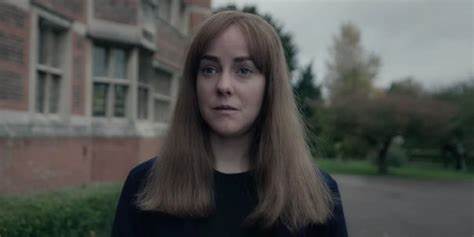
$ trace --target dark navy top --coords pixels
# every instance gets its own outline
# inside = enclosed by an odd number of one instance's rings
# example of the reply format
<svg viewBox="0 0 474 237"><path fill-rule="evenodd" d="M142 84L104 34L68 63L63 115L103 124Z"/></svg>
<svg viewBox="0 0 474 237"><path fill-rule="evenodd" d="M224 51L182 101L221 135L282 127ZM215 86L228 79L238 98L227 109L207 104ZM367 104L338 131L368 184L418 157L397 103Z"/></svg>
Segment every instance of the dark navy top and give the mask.
<svg viewBox="0 0 474 237"><path fill-rule="evenodd" d="M154 158L140 164L131 170L122 189L117 208L112 230L112 237L150 236L183 237L200 236L207 237L220 236L218 237L264 236L288 237L293 236L298 237L315 236L322 237L326 236L343 237L347 236L346 226L339 192L337 184L327 173L322 172L325 181L332 192L335 203L332 217L326 224L310 225L293 234L282 224L276 224L270 229L262 229L255 227L245 227L240 225L247 215L251 213L258 202L253 178L254 170L233 174L227 174L214 170L214 189L216 210L211 216L204 218L181 218L162 213L141 211L134 204L135 196L142 186L147 174L156 158Z"/></svg>

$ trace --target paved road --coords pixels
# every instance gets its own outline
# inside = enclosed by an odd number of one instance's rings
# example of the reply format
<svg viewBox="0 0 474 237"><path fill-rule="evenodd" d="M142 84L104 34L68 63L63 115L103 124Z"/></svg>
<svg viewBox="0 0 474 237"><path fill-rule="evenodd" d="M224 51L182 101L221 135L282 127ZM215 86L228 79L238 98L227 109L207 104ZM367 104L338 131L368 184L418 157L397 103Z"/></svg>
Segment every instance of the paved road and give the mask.
<svg viewBox="0 0 474 237"><path fill-rule="evenodd" d="M392 178L334 175L334 177L338 182L342 197L350 237L454 237L474 237L474 182L457 182L415 181Z"/></svg>

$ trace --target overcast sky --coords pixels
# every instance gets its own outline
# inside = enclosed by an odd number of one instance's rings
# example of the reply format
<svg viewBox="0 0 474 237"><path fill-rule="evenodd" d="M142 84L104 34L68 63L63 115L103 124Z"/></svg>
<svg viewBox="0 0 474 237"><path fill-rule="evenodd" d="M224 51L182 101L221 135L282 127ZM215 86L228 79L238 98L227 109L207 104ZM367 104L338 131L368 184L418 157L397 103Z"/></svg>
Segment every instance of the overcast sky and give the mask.
<svg viewBox="0 0 474 237"><path fill-rule="evenodd" d="M213 7L219 7L231 3L235 3L239 6L255 4L261 13L269 13L275 18L284 24L286 30L293 33L297 45L300 51L298 57L301 66L313 59L314 63L313 68L316 72L318 81L322 79L326 70L325 63L328 59L328 48L332 43L333 36L338 33L341 24L350 21L356 24L360 28L362 35L362 44L364 48L379 55L382 60L382 67L375 84L381 87L386 87L393 81L408 76L412 76L423 84L426 88L431 89L465 79L470 75L474 75L474 0L333 0L329 1L313 0L262 0L256 1L238 0L212 0Z"/></svg>

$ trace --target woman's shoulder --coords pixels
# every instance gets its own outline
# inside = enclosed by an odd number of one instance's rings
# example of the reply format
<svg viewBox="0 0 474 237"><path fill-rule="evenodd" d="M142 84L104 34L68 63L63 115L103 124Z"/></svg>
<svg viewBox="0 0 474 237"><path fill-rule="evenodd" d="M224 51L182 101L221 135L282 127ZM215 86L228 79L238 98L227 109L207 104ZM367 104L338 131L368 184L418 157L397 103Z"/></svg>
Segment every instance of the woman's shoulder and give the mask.
<svg viewBox="0 0 474 237"><path fill-rule="evenodd" d="M153 166L153 165L158 158L156 156L148 160L144 161L133 167L129 173L129 177L135 177L137 178L146 176L146 175Z"/></svg>
<svg viewBox="0 0 474 237"><path fill-rule="evenodd" d="M329 189L333 192L339 192L338 188L338 184L337 182L331 175L324 171L320 169L319 168L319 172L322 177L324 182Z"/></svg>
<svg viewBox="0 0 474 237"><path fill-rule="evenodd" d="M133 167L129 172L126 179L123 187L123 191L122 191L124 195L133 197L139 190L141 186L145 184L144 183L149 172L153 166L157 158L158 157L154 157L150 159L142 162Z"/></svg>

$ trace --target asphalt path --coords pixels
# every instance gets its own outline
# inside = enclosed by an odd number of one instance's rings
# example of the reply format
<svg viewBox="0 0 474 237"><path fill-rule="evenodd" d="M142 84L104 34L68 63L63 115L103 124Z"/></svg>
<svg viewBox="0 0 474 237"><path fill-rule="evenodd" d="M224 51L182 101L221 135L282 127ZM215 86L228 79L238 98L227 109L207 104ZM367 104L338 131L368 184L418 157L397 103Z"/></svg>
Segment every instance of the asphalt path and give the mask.
<svg viewBox="0 0 474 237"><path fill-rule="evenodd" d="M338 183L342 198L348 228L349 236L354 237L462 237L474 237L474 182L423 181L417 181L397 178L341 175L332 175Z"/></svg>

